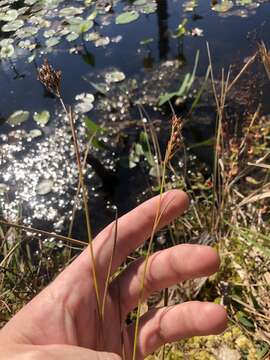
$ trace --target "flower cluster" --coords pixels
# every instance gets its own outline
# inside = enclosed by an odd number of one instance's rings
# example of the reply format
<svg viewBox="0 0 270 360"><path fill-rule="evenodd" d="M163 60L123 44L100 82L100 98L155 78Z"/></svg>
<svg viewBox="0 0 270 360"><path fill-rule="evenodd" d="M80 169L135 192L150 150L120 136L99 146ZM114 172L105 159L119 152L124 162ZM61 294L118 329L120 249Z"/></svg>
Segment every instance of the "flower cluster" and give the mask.
<svg viewBox="0 0 270 360"><path fill-rule="evenodd" d="M50 92L58 97L60 97L60 91L61 75L61 71L59 70L54 70L52 66L49 63L47 58L45 58L44 62L41 67L41 68L38 69L38 79L46 88Z"/></svg>

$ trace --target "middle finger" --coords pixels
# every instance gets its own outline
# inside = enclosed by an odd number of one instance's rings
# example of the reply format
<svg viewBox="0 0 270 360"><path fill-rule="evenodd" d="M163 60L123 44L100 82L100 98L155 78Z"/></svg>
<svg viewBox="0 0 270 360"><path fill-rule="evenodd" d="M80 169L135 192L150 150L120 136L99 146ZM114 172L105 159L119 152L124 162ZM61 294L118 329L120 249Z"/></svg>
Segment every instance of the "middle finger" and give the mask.
<svg viewBox="0 0 270 360"><path fill-rule="evenodd" d="M143 299L147 298L154 292L173 285L182 281L210 275L217 271L220 263L218 253L212 248L208 246L185 244L181 244L165 250L160 251L150 256L144 283ZM120 302L123 316L125 316L137 306L141 291L143 274L145 263L144 259L140 258L132 263L115 279L111 285L111 291L120 293Z"/></svg>

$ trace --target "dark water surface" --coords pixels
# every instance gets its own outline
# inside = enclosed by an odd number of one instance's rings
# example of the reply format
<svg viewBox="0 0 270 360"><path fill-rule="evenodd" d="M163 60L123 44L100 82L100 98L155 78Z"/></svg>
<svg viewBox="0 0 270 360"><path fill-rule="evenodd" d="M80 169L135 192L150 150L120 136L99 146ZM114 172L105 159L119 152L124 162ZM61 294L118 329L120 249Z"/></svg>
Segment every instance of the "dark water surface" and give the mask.
<svg viewBox="0 0 270 360"><path fill-rule="evenodd" d="M30 41L42 44L37 50L35 60L28 64L29 51L17 51L18 39L14 41L15 55L0 62L0 141L1 147L0 200L3 216L11 221L15 221L22 213L23 223L66 232L77 183L77 175L73 149L67 122L62 115L58 100L48 94L37 80L37 66L41 65L45 53L55 69L62 69L62 93L67 104L76 105L75 96L82 93L93 93L95 97L94 107L88 114L95 122L103 123L110 129L106 137L107 149L94 154L107 168L115 173L117 179L110 178L114 192L101 189L102 184L95 171L88 167L87 178L91 192L90 201L95 232L114 217L114 204L121 214L133 207L138 196L146 189L150 187L149 180L140 166L130 169L120 165L119 159L126 157L129 147L117 147L110 136L117 132L114 127L121 125L121 103L116 112L116 126L108 123L109 115L102 117L106 111L100 111L96 104L100 98L85 77L95 82L104 82L103 75L110 69L115 68L124 73L126 78L123 82L129 89L128 80L136 77L139 91L143 93L143 79L151 79L152 74L162 73L166 83L166 70L161 70L165 61L183 61L183 66L167 79L168 87L173 80L177 84L185 73L192 71L196 54L200 50L199 66L197 72L198 77L204 77L208 64L206 42L209 43L215 71L219 77L222 66L226 69L232 64L239 70L244 62L254 53L257 42L263 40L267 44L270 31L269 13L270 9L269 2L241 1L231 3L232 7L226 12L213 11L211 1L198 1L194 10L189 12L183 10L184 1L174 0L156 0L156 11L150 14L140 13L139 19L125 25L114 24L116 15L126 10L135 9L140 11L141 7L133 5L133 1L115 1L111 11L96 17L94 27L85 34L97 31L105 37L109 37L111 41L109 45L97 47L91 41L82 41L81 37L70 43L63 38L56 46L49 49L42 47L44 40L42 28ZM57 18L57 9L70 6L83 7L84 11L80 16L88 15L94 10L94 5L86 7L83 1L59 1L59 5L46 16L52 22L47 29L58 29L58 25L65 20ZM29 119L19 126L13 128L5 121L16 110L30 111ZM203 30L203 36L192 36L187 34L180 38L173 37L177 28L184 18L187 18L186 31L198 28ZM45 127L38 126L32 117L34 112L50 111L50 120ZM28 132L33 129L40 129L43 135L35 139L19 138L10 132L17 130ZM82 148L85 143L85 128L78 114L77 124L79 140ZM75 223L74 237L83 238L84 232L80 214ZM139 119L139 115L136 106L123 117L122 121ZM45 180L49 180L49 188L46 194L38 193L37 189ZM129 143L137 136L136 125L128 127ZM23 1L14 1L7 5L14 9L19 9L25 5ZM265 111L269 110L267 96L263 93L258 100L263 102ZM8 37L13 38L15 33L0 32L0 40ZM149 45L142 45L140 41L150 38ZM0 5L3 9L9 2L0 0ZM153 114L157 118L163 117L155 110ZM149 190L141 198L151 196ZM1 21L0 28L6 22ZM270 88L265 84L265 91ZM27 22L27 16L23 19Z"/></svg>

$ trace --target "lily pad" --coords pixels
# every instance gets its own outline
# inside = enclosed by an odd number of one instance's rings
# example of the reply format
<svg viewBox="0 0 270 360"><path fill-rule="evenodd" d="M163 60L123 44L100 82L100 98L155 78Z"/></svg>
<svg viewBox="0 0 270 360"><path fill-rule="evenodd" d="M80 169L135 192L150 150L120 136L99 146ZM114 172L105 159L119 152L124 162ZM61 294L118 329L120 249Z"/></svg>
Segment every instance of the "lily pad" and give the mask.
<svg viewBox="0 0 270 360"><path fill-rule="evenodd" d="M79 34L75 32L72 32L66 36L66 40L70 42L75 41L79 36Z"/></svg>
<svg viewBox="0 0 270 360"><path fill-rule="evenodd" d="M16 111L12 114L9 117L7 121L8 124L12 126L17 126L26 121L29 117L29 112L27 111L21 110L17 110L19 111Z"/></svg>
<svg viewBox="0 0 270 360"><path fill-rule="evenodd" d="M59 15L64 17L68 16L72 16L73 17L74 15L81 14L83 12L83 8L81 7L65 7L67 8L63 8L59 11Z"/></svg>
<svg viewBox="0 0 270 360"><path fill-rule="evenodd" d="M108 45L110 42L110 38L108 37L103 37L99 38L99 39L95 41L95 47L99 47Z"/></svg>
<svg viewBox="0 0 270 360"><path fill-rule="evenodd" d="M138 6L139 6L147 4L147 0L137 0L135 1L134 1L133 5Z"/></svg>
<svg viewBox="0 0 270 360"><path fill-rule="evenodd" d="M98 83L90 82L90 83L96 91L104 95L109 91L109 88L107 84L105 83Z"/></svg>
<svg viewBox="0 0 270 360"><path fill-rule="evenodd" d="M60 37L54 37L47 39L45 42L46 46L48 47L52 47L58 44L60 41L61 40Z"/></svg>
<svg viewBox="0 0 270 360"><path fill-rule="evenodd" d="M134 11L128 11L121 14L116 17L115 22L117 24L126 24L135 21L139 18L139 13L137 11L133 10Z"/></svg>
<svg viewBox="0 0 270 360"><path fill-rule="evenodd" d="M49 30L44 31L43 36L46 38L50 38L54 36L56 32L54 31L56 30L51 29Z"/></svg>
<svg viewBox="0 0 270 360"><path fill-rule="evenodd" d="M9 45L2 46L0 52L0 59L4 59L11 58L14 54L15 51L13 45L11 44L7 44Z"/></svg>
<svg viewBox="0 0 270 360"><path fill-rule="evenodd" d="M37 34L39 29L37 27L31 26L27 26L29 27L24 27L17 30L15 35L19 38L22 39L33 36Z"/></svg>
<svg viewBox="0 0 270 360"><path fill-rule="evenodd" d="M32 129L28 134L29 137L33 139L38 137L42 136L42 131L38 129Z"/></svg>
<svg viewBox="0 0 270 360"><path fill-rule="evenodd" d="M222 3L217 4L212 7L212 10L219 12L226 12L232 8L233 6L233 2L229 0L225 0L221 2Z"/></svg>
<svg viewBox="0 0 270 360"><path fill-rule="evenodd" d="M18 17L18 11L14 9L11 9L5 12L6 13L1 13L0 16L0 21L4 21L8 22L13 21Z"/></svg>
<svg viewBox="0 0 270 360"><path fill-rule="evenodd" d="M101 38L101 35L99 33L95 32L90 32L89 34L85 34L84 36L84 40L87 41L96 41Z"/></svg>
<svg viewBox="0 0 270 360"><path fill-rule="evenodd" d="M0 194L2 194L8 191L9 188L7 187L9 186L3 183L0 183Z"/></svg>
<svg viewBox="0 0 270 360"><path fill-rule="evenodd" d="M36 189L36 193L39 195L45 195L51 192L51 191L53 187L54 183L52 179L43 179L37 184Z"/></svg>
<svg viewBox="0 0 270 360"><path fill-rule="evenodd" d="M93 107L93 103L95 99L94 95L90 93L83 93L78 95L74 98L79 102L75 105L75 111L81 113L86 113L90 111Z"/></svg>
<svg viewBox="0 0 270 360"><path fill-rule="evenodd" d="M125 78L125 74L123 72L117 71L112 71L105 74L105 78L106 82L110 84L111 83L115 83L123 81Z"/></svg>
<svg viewBox="0 0 270 360"><path fill-rule="evenodd" d="M5 32L12 32L17 30L23 26L24 24L23 20L16 20L9 22L2 27L2 31Z"/></svg>
<svg viewBox="0 0 270 360"><path fill-rule="evenodd" d="M49 111L45 110L39 113L35 112L33 116L33 118L37 123L38 124L42 126L45 126L48 122L50 118L50 114Z"/></svg>
<svg viewBox="0 0 270 360"><path fill-rule="evenodd" d="M155 12L156 12L157 8L157 5L154 3L150 4L152 3L145 5L142 10L142 13L147 14L151 14Z"/></svg>

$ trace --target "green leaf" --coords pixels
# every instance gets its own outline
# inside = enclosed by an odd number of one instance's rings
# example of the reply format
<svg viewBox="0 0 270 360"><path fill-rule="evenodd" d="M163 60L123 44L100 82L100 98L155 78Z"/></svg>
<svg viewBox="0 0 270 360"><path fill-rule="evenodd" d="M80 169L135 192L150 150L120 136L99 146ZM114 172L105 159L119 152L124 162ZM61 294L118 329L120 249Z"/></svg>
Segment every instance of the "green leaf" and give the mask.
<svg viewBox="0 0 270 360"><path fill-rule="evenodd" d="M178 90L174 92L162 94L159 97L158 102L158 106L162 106L163 105L170 100L175 96L179 97L183 97L187 95L194 81L197 68L199 59L199 51L197 51L196 55L192 74L189 73L185 75L184 79L180 86Z"/></svg>
<svg viewBox="0 0 270 360"><path fill-rule="evenodd" d="M106 73L105 75L105 79L108 84L115 83L123 81L126 77L124 73L120 71L116 70L115 71L111 71Z"/></svg>
<svg viewBox="0 0 270 360"><path fill-rule="evenodd" d="M85 124L89 134L92 135L99 133L103 131L103 130L104 129L99 126L92 120L87 116L85 116L84 119Z"/></svg>
<svg viewBox="0 0 270 360"><path fill-rule="evenodd" d="M117 24L126 24L135 21L139 18L139 13L136 11L135 10L131 11L125 12L121 14L116 17L115 22Z"/></svg>
<svg viewBox="0 0 270 360"><path fill-rule="evenodd" d="M0 54L0 59L5 59L10 58L14 55L15 51L13 45L11 44L7 44L9 45L3 46L1 47Z"/></svg>
<svg viewBox="0 0 270 360"><path fill-rule="evenodd" d="M103 95L107 95L106 94L109 90L109 89L106 83L95 83L90 81L89 83L92 85L95 90Z"/></svg>
<svg viewBox="0 0 270 360"><path fill-rule="evenodd" d="M7 121L8 124L12 126L12 127L17 126L26 121L29 117L29 112L27 111L19 110L17 111L16 111L12 114L9 117Z"/></svg>
<svg viewBox="0 0 270 360"><path fill-rule="evenodd" d="M140 45L147 45L153 42L155 40L152 38L148 38L144 39L140 41Z"/></svg>
<svg viewBox="0 0 270 360"><path fill-rule="evenodd" d="M100 149L104 148L104 146L102 142L100 142L95 136L99 133L108 131L106 129L97 125L94 121L92 121L89 117L85 116L84 119L85 124L87 129L88 134L88 138L91 139L92 144L95 148Z"/></svg>
<svg viewBox="0 0 270 360"><path fill-rule="evenodd" d="M259 349L257 351L257 355L259 359L261 359L265 357L268 353L270 350L270 345L266 342L262 342L260 345Z"/></svg>
<svg viewBox="0 0 270 360"><path fill-rule="evenodd" d="M143 7L142 12L143 13L149 15L147 14L151 14L155 12L157 8L157 5L154 3L150 4L148 4Z"/></svg>
<svg viewBox="0 0 270 360"><path fill-rule="evenodd" d="M35 112L33 116L34 120L36 121L38 125L45 126L48 122L50 118L50 114L49 111L43 110L45 111L43 111L39 113Z"/></svg>
<svg viewBox="0 0 270 360"><path fill-rule="evenodd" d="M82 8L84 7L65 7L67 8L63 8L59 11L59 15L64 17L68 16L66 17L72 16L73 18L73 16L78 14L82 14L84 9Z"/></svg>
<svg viewBox="0 0 270 360"><path fill-rule="evenodd" d="M14 9L9 9L11 10L7 10L5 13L1 13L0 16L0 21L5 21L7 22L15 20L18 16L18 11Z"/></svg>
<svg viewBox="0 0 270 360"><path fill-rule="evenodd" d="M245 327L250 329L253 328L254 328L254 324L249 320L244 312L240 311L238 311L236 315L237 315L237 317L241 324L245 326Z"/></svg>
<svg viewBox="0 0 270 360"><path fill-rule="evenodd" d="M133 5L138 6L139 6L147 4L147 0L137 0L135 1L134 1Z"/></svg>
<svg viewBox="0 0 270 360"><path fill-rule="evenodd" d="M5 32L12 32L17 30L23 26L24 25L24 21L22 20L16 20L12 21L6 24L2 27L2 31Z"/></svg>
<svg viewBox="0 0 270 360"><path fill-rule="evenodd" d="M75 32L72 32L66 36L66 40L70 42L75 41L79 36L79 34Z"/></svg>
<svg viewBox="0 0 270 360"><path fill-rule="evenodd" d="M232 8L233 6L233 2L229 0L225 0L221 1L221 3L217 4L212 7L212 10L219 12L223 12L222 13L226 12Z"/></svg>
<svg viewBox="0 0 270 360"><path fill-rule="evenodd" d="M48 39L45 42L46 46L48 47L52 47L58 44L60 41L61 40L60 37L52 37Z"/></svg>
<svg viewBox="0 0 270 360"><path fill-rule="evenodd" d="M84 21L84 22L80 24L79 32L80 34L86 32L92 28L94 24L95 23L91 20L88 20Z"/></svg>

